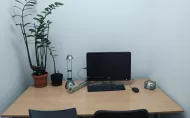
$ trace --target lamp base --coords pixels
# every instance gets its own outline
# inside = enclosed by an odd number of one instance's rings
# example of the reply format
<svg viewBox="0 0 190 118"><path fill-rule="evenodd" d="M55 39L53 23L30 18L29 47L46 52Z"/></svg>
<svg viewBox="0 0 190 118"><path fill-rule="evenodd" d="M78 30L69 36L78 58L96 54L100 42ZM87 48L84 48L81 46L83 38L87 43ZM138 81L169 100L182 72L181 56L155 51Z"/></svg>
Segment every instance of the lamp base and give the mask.
<svg viewBox="0 0 190 118"><path fill-rule="evenodd" d="M67 80L66 85L65 83L65 88L68 89L76 84L74 82L73 80Z"/></svg>

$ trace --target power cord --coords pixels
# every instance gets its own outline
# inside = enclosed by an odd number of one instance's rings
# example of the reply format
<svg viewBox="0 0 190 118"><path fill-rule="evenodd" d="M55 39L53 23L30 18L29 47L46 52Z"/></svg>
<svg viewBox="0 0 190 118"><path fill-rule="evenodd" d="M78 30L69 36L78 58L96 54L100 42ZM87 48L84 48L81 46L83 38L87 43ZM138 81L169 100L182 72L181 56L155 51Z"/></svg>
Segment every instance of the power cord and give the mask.
<svg viewBox="0 0 190 118"><path fill-rule="evenodd" d="M88 78L86 77L87 78L82 78L79 74L81 70L86 69L88 69L86 67L84 68L80 68L77 74L80 79L85 80Z"/></svg>
<svg viewBox="0 0 190 118"><path fill-rule="evenodd" d="M131 80L130 84L129 82L129 86L132 90L131 84L132 86L132 83L136 80Z"/></svg>

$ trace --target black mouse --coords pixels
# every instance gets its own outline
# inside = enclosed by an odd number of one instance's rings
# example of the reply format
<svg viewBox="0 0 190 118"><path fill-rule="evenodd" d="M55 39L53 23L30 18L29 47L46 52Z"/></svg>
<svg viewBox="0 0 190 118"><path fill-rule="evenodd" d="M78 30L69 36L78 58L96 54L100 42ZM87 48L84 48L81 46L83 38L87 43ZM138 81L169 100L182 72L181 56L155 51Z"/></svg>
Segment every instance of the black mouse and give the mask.
<svg viewBox="0 0 190 118"><path fill-rule="evenodd" d="M135 87L133 87L132 90L133 92L138 93L139 91L139 89Z"/></svg>

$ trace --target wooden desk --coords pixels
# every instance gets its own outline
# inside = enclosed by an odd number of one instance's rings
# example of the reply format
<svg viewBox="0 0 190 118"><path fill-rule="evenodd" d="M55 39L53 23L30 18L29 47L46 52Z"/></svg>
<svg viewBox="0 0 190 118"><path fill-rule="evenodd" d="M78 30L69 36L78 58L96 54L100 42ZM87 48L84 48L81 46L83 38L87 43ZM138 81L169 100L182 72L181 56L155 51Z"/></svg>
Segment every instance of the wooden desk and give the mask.
<svg viewBox="0 0 190 118"><path fill-rule="evenodd" d="M131 86L139 87L140 91L139 93L134 93L129 86L125 85L126 89L125 91L100 92L92 92L94 93L87 92L87 88L85 87L75 93L70 94L65 90L64 86L58 87L53 87L50 85L44 88L38 88L30 87L11 105L2 115L2 117L28 117L28 109L47 110L56 110L69 108L76 107L77 109L78 115L85 116L94 114L95 111L100 110L126 110L143 109L147 109L151 113L164 113L179 112L183 112L183 109L179 107L176 103L163 92L158 88L153 91L151 91L144 89L144 83L145 79L141 79L139 80L135 80Z"/></svg>

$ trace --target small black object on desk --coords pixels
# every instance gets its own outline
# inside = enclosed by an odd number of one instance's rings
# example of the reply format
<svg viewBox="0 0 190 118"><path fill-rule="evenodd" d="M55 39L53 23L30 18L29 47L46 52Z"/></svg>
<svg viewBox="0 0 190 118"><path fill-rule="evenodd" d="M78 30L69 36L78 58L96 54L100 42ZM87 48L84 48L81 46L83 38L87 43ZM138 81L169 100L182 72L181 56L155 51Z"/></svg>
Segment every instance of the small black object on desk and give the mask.
<svg viewBox="0 0 190 118"><path fill-rule="evenodd" d="M133 92L138 93L139 93L139 89L135 87L133 87L132 90Z"/></svg>

